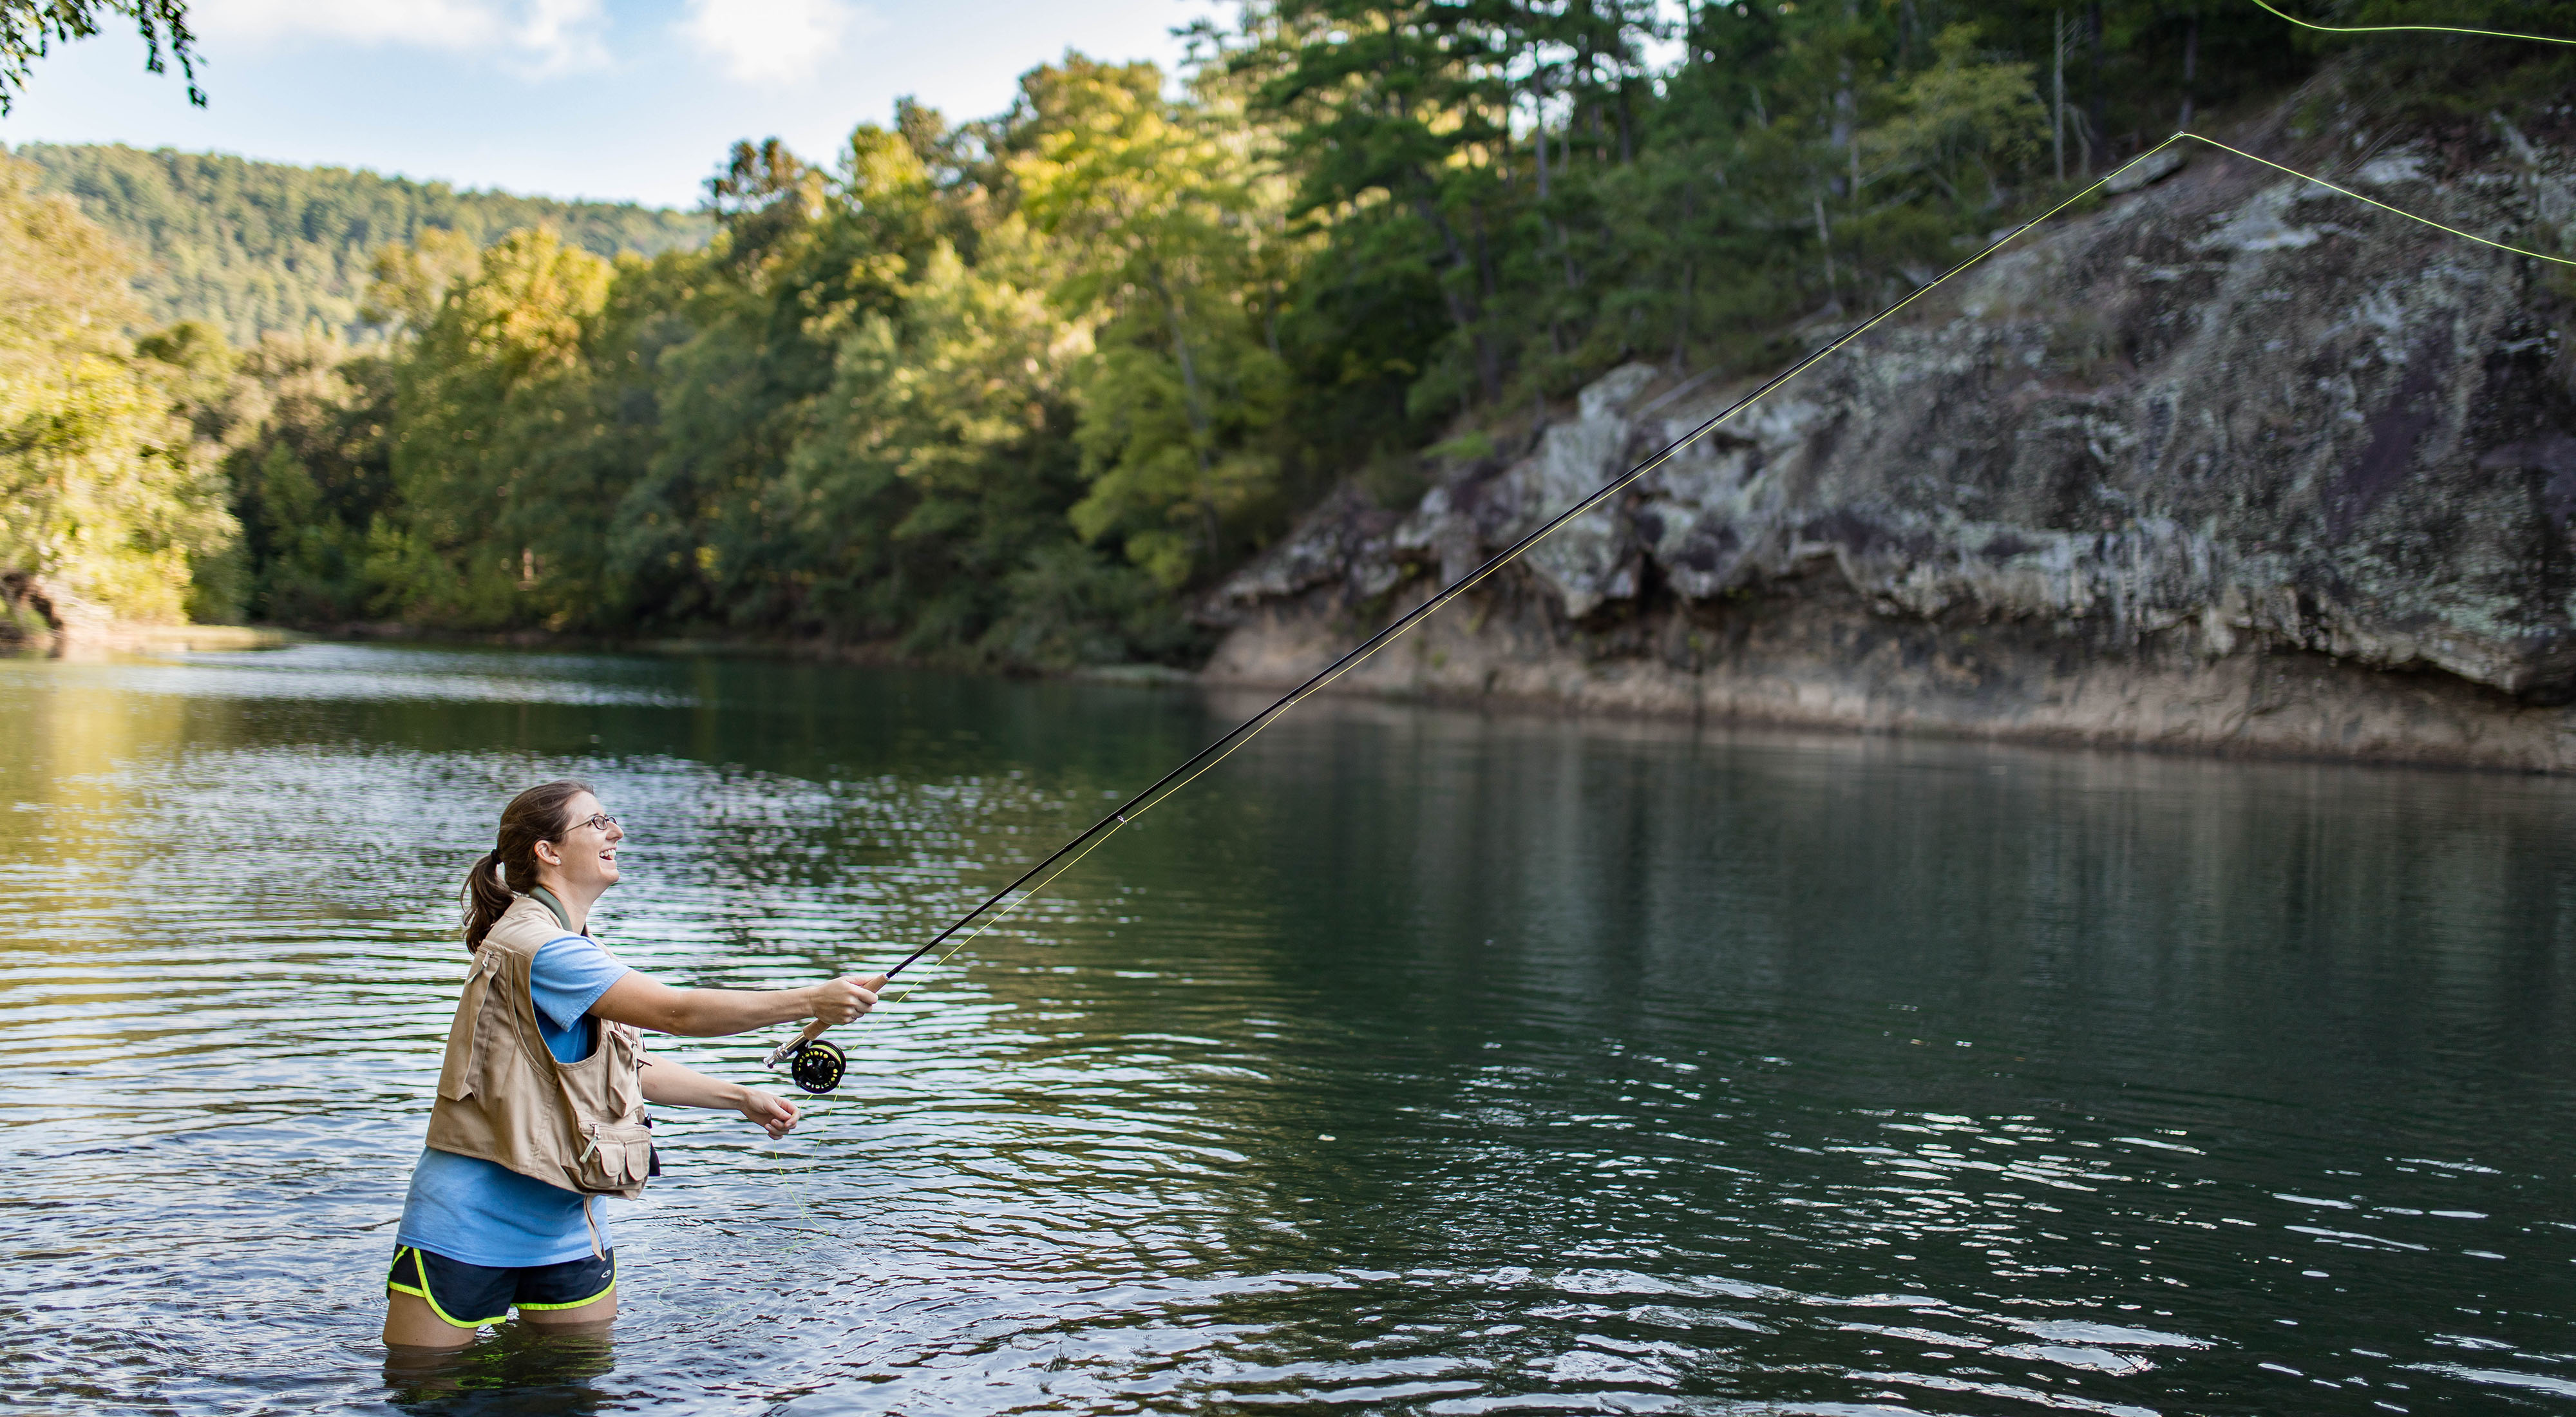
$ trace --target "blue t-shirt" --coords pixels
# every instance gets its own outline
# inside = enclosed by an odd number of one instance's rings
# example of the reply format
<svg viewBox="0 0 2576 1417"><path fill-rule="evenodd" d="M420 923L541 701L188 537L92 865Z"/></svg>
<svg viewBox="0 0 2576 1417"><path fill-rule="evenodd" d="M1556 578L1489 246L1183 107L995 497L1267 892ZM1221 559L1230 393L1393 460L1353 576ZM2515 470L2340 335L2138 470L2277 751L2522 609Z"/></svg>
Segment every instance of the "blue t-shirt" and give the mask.
<svg viewBox="0 0 2576 1417"><path fill-rule="evenodd" d="M545 1265L590 1256L592 1240L580 1196L485 1160L425 1148L412 1178L396 1241L472 1265L509 1268ZM531 990L541 1034L553 1056L564 1062L580 1062L597 1046L599 1025L587 1012L606 990L629 971L607 951L584 935L566 934L541 946L531 964ZM611 1244L605 1219L593 1208L602 1251Z"/></svg>

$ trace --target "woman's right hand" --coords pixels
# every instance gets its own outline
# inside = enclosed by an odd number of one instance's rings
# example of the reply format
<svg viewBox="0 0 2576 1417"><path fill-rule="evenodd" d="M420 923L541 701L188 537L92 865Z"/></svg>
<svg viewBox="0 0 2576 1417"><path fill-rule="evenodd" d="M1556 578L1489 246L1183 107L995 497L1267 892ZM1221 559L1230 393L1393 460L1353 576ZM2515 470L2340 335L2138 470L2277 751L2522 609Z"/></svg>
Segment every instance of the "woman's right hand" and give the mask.
<svg viewBox="0 0 2576 1417"><path fill-rule="evenodd" d="M801 1019L819 1019L827 1026L849 1023L872 1009L885 977L846 977L803 988L746 990L674 989L631 969L602 993L589 1011L600 1018L681 1036L708 1037L731 1035Z"/></svg>
<svg viewBox="0 0 2576 1417"><path fill-rule="evenodd" d="M806 989L806 1013L824 1023L837 1026L852 1022L869 1012L878 1001L878 992L887 981L881 976L843 977Z"/></svg>

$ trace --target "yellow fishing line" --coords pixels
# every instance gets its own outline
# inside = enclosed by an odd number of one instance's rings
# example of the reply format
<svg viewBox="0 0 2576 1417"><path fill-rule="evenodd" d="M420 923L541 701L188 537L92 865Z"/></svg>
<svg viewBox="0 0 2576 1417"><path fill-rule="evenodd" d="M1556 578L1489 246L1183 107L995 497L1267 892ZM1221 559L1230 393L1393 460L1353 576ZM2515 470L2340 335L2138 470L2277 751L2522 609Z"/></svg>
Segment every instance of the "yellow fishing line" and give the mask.
<svg viewBox="0 0 2576 1417"><path fill-rule="evenodd" d="M1493 562L1437 594L1426 610L1383 639L1336 666L1316 683L1273 707L1206 763L1124 815L1051 872L929 961L935 969L1032 899L1127 825L1197 780L1314 693L1320 692L1519 556L1609 499L1788 382L1787 378L1741 401L1589 496L1507 558ZM2516 255L2572 267L2575 260L2532 251L2460 230L2199 134L2179 131L2007 234L1965 262L1844 333L1806 362L1805 368L1822 362L1926 295L1962 275L2027 232L2055 219L2132 167L2177 142L2192 139L2450 235ZM2313 24L2280 11L2264 0L2253 0L2259 7L2294 25L2329 33L2443 32L2574 45L2576 40L2447 26L2332 27ZM886 1003L901 1003L920 987L914 982ZM784 1180L787 1174L772 1145L773 1174ZM812 1219L800 1193L801 1218ZM809 1239L788 1249L791 1254L813 1243Z"/></svg>
<svg viewBox="0 0 2576 1417"><path fill-rule="evenodd" d="M1923 286L1841 335L1809 361L1810 367L1837 352L2030 231L2058 217L2124 172L2183 139L2198 141L2440 231L2505 252L2572 267L2576 262L2477 236L2194 133L2178 132L2027 222L1938 279ZM1427 611L1382 641L1361 651L1308 689L1273 707L1207 762L1154 797L1132 809L1062 864L930 961L935 968L1027 902L1116 833L1211 770L1307 698L1324 689L1509 563L1497 561L1438 593ZM1696 429L1635 468L1587 496L1575 509L1518 551L1520 555L1622 491L1781 386L1763 390ZM909 985L889 1003L907 998L919 985Z"/></svg>
<svg viewBox="0 0 2576 1417"><path fill-rule="evenodd" d="M2254 4L2284 21L2311 30L2328 33L2351 34L2406 32L2440 32L2567 45L2576 45L2576 39L2496 31L2456 26L2426 25L2361 26L2354 27L2322 25L2303 20L2279 10L2265 0L2253 0Z"/></svg>
<svg viewBox="0 0 2576 1417"><path fill-rule="evenodd" d="M2342 195L2457 237L2513 254L2567 266L2576 266L2576 261L2522 248L2476 235L2385 203L2319 178L2254 155L2199 134L2177 133L2176 138L2188 137L2259 164L2318 185Z"/></svg>
<svg viewBox="0 0 2576 1417"><path fill-rule="evenodd" d="M1049 884L1114 835L1144 809L1140 808L1118 825L1101 832L1087 845L1009 904L991 913L971 932L963 936L930 961L930 967L934 968L943 963L966 944L979 937L1002 919L1033 898ZM906 985L902 993L885 1003L900 1003L919 987L918 982Z"/></svg>
<svg viewBox="0 0 2576 1417"><path fill-rule="evenodd" d="M1206 763L1162 793L1129 811L1118 823L1101 832L1063 864L1005 906L990 914L983 922L930 961L935 968L1036 895L1116 833L1205 774L1312 694L1325 688L1409 631L1411 624L1404 630L1358 655L1302 694L1283 702ZM2058 215L2110 180L2115 171L2074 194L1935 282L1921 288L1840 337L1822 353L1829 355L1901 311L1920 297L1968 270L2026 230ZM1750 400L1712 421L1613 482L1589 495L1579 506L1577 516L1592 509L1754 403ZM1500 569L1502 563L1487 567L1439 593L1432 614ZM887 1003L901 1002L920 986L911 984ZM2124 169L2174 141L2170 138L2120 170ZM1546 534L1572 523L1570 517Z"/></svg>
<svg viewBox="0 0 2576 1417"><path fill-rule="evenodd" d="M1509 559L1495 561L1435 595L1427 610L1378 643L1365 648L1310 687L1273 707L1207 762L1149 800L1135 806L1052 871L929 960L928 968L938 967L1031 900L1115 834L1204 775L1299 704L1330 685L1509 563ZM1808 360L1807 368L1822 362L1934 290L1959 277L2024 234L2061 215L2124 172L2181 140L2193 139L2421 224L2492 248L2561 265L2576 265L2575 261L2531 251L2478 236L2384 203L2198 134L2178 132L2009 233L1946 274L1920 288L1845 333ZM1596 490L1515 553L1523 554L1789 382L1785 379L1723 412L1617 479ZM773 1150L773 1175L798 1190L804 1177L785 1171ZM920 987L914 982L885 1003L901 1003ZM800 1197L800 1218L811 1221L811 1208ZM786 1252L793 1253L814 1242L808 1238Z"/></svg>

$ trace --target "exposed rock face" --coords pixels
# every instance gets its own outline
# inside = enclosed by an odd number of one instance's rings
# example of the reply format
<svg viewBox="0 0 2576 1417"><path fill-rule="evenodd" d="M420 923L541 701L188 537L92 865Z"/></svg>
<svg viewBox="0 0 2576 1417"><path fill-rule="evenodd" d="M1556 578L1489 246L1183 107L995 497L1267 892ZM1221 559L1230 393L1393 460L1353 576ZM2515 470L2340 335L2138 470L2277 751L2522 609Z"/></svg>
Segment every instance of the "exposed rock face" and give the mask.
<svg viewBox="0 0 2576 1417"><path fill-rule="evenodd" d="M106 609L36 575L21 571L0 572L0 644L18 645L44 643L72 637L95 636L112 624L112 614Z"/></svg>
<svg viewBox="0 0 2576 1417"><path fill-rule="evenodd" d="M2576 699L2576 402L2565 333L2576 286L2552 269L2206 149L2083 218L2029 234L1911 311L1737 416L1550 540L1351 683L1390 691L1478 693L1794 720L2380 755L2576 769L2576 720L2554 706ZM1400 515L1336 501L1212 598L1203 613L1233 631L1208 668L1218 681L1294 681L1410 603L1704 421L1751 387L1652 397L1665 372L1631 365L1604 377L1518 461L1467 470ZM2576 158L2503 128L2476 159L2401 144L2355 166L2345 134L2298 147L2276 132L2239 142L2449 225L2540 249L2576 251Z"/></svg>

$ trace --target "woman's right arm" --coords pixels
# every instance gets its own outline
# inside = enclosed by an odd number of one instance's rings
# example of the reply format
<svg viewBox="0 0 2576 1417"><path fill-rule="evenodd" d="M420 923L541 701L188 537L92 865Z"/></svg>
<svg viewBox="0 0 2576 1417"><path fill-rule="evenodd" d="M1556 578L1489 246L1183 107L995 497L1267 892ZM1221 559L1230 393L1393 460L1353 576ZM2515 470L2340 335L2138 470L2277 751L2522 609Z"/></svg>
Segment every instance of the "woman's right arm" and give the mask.
<svg viewBox="0 0 2576 1417"><path fill-rule="evenodd" d="M611 1021L678 1036L711 1037L742 1033L785 1022L817 1018L836 1025L849 1023L870 1011L884 982L883 976L840 978L802 988L769 990L678 989L660 983L637 971L629 971L602 993L588 1012Z"/></svg>

